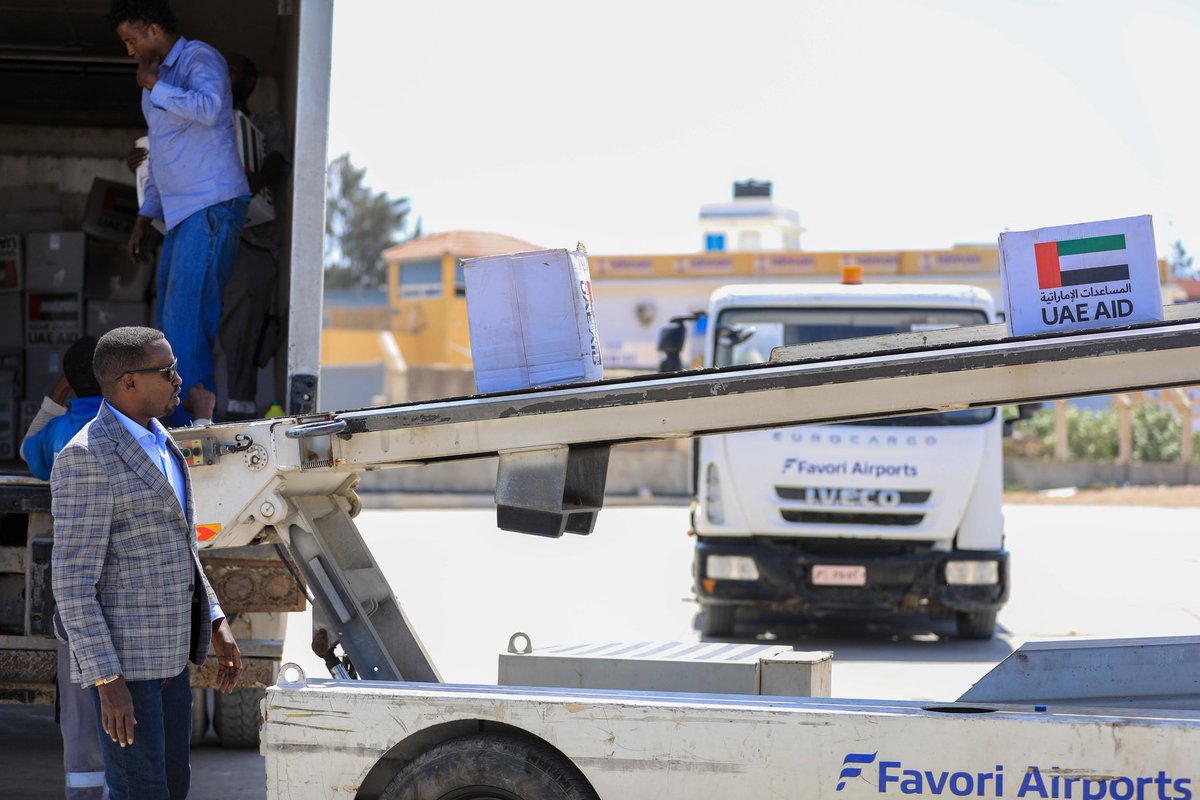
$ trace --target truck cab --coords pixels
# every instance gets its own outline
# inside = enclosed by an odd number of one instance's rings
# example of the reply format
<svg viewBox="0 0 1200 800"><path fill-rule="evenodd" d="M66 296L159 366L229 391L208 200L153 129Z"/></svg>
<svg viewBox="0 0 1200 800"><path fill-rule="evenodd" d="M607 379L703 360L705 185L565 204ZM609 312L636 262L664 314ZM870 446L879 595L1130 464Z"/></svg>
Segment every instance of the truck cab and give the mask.
<svg viewBox="0 0 1200 800"><path fill-rule="evenodd" d="M1003 537L1001 415L994 408L970 408L832 425L814 425L717 435L699 439L696 448L696 494L691 521L696 539L694 578L702 613L700 630L709 637L731 635L739 611L757 609L809 615L862 611L954 617L959 637L990 638L1008 591L1008 559ZM982 325L998 320L992 298L981 288L953 285L728 285L712 294L704 327L706 367L767 363L776 347L870 336ZM871 391L867 383L853 391Z"/></svg>

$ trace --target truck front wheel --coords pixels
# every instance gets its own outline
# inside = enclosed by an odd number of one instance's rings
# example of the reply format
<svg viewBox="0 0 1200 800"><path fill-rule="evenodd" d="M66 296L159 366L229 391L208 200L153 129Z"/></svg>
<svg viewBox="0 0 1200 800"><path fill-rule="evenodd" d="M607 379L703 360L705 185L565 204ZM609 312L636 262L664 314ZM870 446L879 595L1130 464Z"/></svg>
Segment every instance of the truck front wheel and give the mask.
<svg viewBox="0 0 1200 800"><path fill-rule="evenodd" d="M980 640L990 639L995 631L998 612L994 609L989 611L969 612L956 612L956 627L958 637L963 639Z"/></svg>
<svg viewBox="0 0 1200 800"><path fill-rule="evenodd" d="M213 726L223 748L242 748L257 747L259 743L259 704L265 695L265 690L260 688L236 688L228 694L215 691Z"/></svg>
<svg viewBox="0 0 1200 800"><path fill-rule="evenodd" d="M426 800L430 798L452 798L459 800L598 800L598 796L578 770L559 754L544 744L505 734L473 734L444 742L418 755L397 774L384 790L380 800Z"/></svg>
<svg viewBox="0 0 1200 800"><path fill-rule="evenodd" d="M730 605L701 604L700 632L705 637L727 637L733 633L736 617L736 606Z"/></svg>

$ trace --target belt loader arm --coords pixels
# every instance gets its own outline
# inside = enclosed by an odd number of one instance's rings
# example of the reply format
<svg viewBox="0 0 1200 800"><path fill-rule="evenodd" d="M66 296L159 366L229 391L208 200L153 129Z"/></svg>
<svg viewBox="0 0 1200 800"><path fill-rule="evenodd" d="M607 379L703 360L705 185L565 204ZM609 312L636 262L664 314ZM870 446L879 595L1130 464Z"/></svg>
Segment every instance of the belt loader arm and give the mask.
<svg viewBox="0 0 1200 800"><path fill-rule="evenodd" d="M1200 309L1177 305L1164 322L1098 332L1005 339L1002 325L871 338L868 351L854 341L782 349L777 355L792 360L476 397L210 427L200 434L176 432L191 459L202 546L233 546L278 539L287 545L313 593L316 604L334 626L363 677L391 680L437 681L437 673L352 521L359 504L353 489L360 471L498 455L497 499L499 527L544 535L590 532L602 504L609 446L619 443L810 423L825 423L1200 383Z"/></svg>

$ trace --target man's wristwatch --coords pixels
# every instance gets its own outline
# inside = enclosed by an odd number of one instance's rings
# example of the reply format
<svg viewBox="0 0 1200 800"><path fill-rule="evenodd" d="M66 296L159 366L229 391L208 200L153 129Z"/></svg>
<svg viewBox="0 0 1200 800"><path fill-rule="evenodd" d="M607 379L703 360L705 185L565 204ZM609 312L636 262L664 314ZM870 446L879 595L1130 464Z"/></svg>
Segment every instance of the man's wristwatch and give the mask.
<svg viewBox="0 0 1200 800"><path fill-rule="evenodd" d="M122 675L116 674L104 677L96 681L93 685L94 687L98 687L114 682L119 679Z"/></svg>

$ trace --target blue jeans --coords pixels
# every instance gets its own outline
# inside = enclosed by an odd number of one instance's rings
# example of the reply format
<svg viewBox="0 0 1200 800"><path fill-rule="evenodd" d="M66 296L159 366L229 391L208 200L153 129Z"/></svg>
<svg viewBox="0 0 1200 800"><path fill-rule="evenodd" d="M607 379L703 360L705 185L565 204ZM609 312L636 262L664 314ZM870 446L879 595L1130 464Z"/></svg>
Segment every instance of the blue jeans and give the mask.
<svg viewBox="0 0 1200 800"><path fill-rule="evenodd" d="M136 723L133 744L122 748L102 729L99 689L90 688L97 717L97 725L105 768L105 780L111 800L183 800L187 796L190 784L190 752L192 697L189 669L186 665L181 673L172 678L153 680L130 681L126 683L132 697Z"/></svg>
<svg viewBox="0 0 1200 800"><path fill-rule="evenodd" d="M248 205L248 200L237 198L210 206L193 214L167 232L162 249L157 279L157 326L165 335L178 361L178 370L182 380L182 397L186 397L187 389L198 383L211 391L216 392L214 354L221 312L222 290L231 273ZM180 427L191 423L191 416L179 406L167 420L168 427Z"/></svg>

